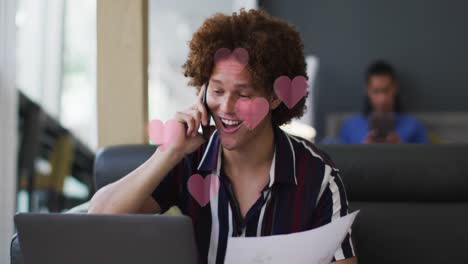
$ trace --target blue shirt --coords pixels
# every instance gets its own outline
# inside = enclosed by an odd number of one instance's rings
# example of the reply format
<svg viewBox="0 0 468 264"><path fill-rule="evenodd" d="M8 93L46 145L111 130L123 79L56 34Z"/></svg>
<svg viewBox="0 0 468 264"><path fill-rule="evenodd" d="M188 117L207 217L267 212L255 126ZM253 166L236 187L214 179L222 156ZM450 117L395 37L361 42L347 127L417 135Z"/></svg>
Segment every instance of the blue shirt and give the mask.
<svg viewBox="0 0 468 264"><path fill-rule="evenodd" d="M406 114L396 114L396 132L399 136L402 143L426 143L428 142L426 130L423 124L414 116ZM339 135L340 143L355 144L363 143L369 131L369 117L361 114L357 114L347 119L342 126Z"/></svg>
<svg viewBox="0 0 468 264"><path fill-rule="evenodd" d="M188 155L177 165L173 168L153 193L154 200L158 202L163 211L174 205L178 206L185 215L189 216L192 220L199 256L199 263L224 263L228 237L254 237L287 234L309 230L328 224L348 214L348 203L344 184L340 176L340 172L334 165L329 156L307 140L289 135L275 125L274 129L275 143L275 151L269 174L270 179L257 200L243 217L229 177L224 172L221 143L216 130L208 142L204 144L196 151ZM200 204L194 198L188 187L188 181L190 177L206 177L210 175L219 178L219 190L213 193L207 204ZM335 251L334 260L341 260L355 256L350 229L341 246ZM206 188L212 188L206 184Z"/></svg>

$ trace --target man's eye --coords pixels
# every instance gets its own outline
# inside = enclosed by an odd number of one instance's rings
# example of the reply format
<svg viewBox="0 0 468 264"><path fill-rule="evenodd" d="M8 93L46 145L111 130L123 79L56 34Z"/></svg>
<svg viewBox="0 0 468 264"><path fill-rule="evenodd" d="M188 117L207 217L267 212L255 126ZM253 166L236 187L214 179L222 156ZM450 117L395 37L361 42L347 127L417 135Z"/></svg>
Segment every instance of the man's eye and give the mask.
<svg viewBox="0 0 468 264"><path fill-rule="evenodd" d="M250 98L250 95L246 95L240 94L239 96L243 98Z"/></svg>
<svg viewBox="0 0 468 264"><path fill-rule="evenodd" d="M222 91L220 90L215 90L214 93L218 94L222 94Z"/></svg>

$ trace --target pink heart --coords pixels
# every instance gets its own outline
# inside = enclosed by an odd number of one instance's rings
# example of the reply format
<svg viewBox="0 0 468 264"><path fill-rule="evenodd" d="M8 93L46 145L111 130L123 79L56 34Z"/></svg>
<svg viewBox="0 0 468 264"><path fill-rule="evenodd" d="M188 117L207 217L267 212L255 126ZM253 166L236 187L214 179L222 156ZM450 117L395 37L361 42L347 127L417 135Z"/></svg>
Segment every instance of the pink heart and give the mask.
<svg viewBox="0 0 468 264"><path fill-rule="evenodd" d="M218 176L213 174L209 174L204 178L199 174L193 174L189 179L187 183L189 192L194 198L202 207L206 206L211 199L212 196L217 194L219 190L220 184Z"/></svg>
<svg viewBox="0 0 468 264"><path fill-rule="evenodd" d="M214 59L217 66L218 66L223 70L236 72L237 73L242 71L248 63L249 59L249 55L246 49L242 48L237 48L232 52L227 48L221 48L216 51Z"/></svg>
<svg viewBox="0 0 468 264"><path fill-rule="evenodd" d="M183 126L180 122L172 119L165 122L165 125L161 120L154 119L149 123L148 130L149 136L153 143L160 145L161 150L164 150L172 144L173 144L177 137L183 135L184 131Z"/></svg>
<svg viewBox="0 0 468 264"><path fill-rule="evenodd" d="M253 99L238 99L235 107L236 115L242 119L244 124L250 129L254 129L263 119L269 111L269 103L264 97L258 97Z"/></svg>
<svg viewBox="0 0 468 264"><path fill-rule="evenodd" d="M278 96L285 104L290 110L307 94L307 79L303 76L298 76L294 77L292 82L289 77L285 76L281 76L276 79L274 83L274 87L275 91Z"/></svg>

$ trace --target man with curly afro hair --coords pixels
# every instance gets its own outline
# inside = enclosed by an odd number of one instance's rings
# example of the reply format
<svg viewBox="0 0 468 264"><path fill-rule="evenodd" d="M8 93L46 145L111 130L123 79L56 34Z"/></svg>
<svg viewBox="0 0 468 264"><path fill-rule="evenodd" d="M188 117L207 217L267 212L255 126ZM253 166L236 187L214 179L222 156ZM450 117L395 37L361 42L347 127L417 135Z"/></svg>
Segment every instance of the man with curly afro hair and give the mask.
<svg viewBox="0 0 468 264"><path fill-rule="evenodd" d="M183 111L176 113L172 125L171 143L158 148L146 162L122 179L99 190L91 201L90 213L149 213L164 212L174 205L192 219L198 251L199 263L224 263L229 237L249 237L287 234L309 230L325 225L348 214L348 203L343 182L331 159L312 143L304 139L287 134L279 126L301 116L305 110L306 67L301 36L293 26L262 11L255 10L241 11L232 15L216 14L208 18L194 34L190 42L190 49L187 61L183 66L185 75L197 90L199 96L196 104ZM350 229L341 245L336 251L332 260L338 263L357 263ZM287 96L293 94L291 89L303 89L293 101ZM204 129L202 135L198 131L200 126ZM214 120L214 126L209 126L210 120Z"/></svg>

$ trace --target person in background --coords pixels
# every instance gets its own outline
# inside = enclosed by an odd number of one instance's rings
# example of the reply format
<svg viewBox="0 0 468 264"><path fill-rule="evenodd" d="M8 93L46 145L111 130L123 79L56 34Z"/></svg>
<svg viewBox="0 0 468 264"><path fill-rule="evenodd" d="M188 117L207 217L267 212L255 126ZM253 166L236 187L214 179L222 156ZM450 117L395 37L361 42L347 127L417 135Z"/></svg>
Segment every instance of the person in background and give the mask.
<svg viewBox="0 0 468 264"><path fill-rule="evenodd" d="M416 117L402 112L398 81L393 67L385 61L380 60L374 62L369 66L366 74L367 90L363 113L351 117L344 122L339 133L341 143L355 144L362 143L391 143L395 144L402 143L428 143L426 130L424 126Z"/></svg>

